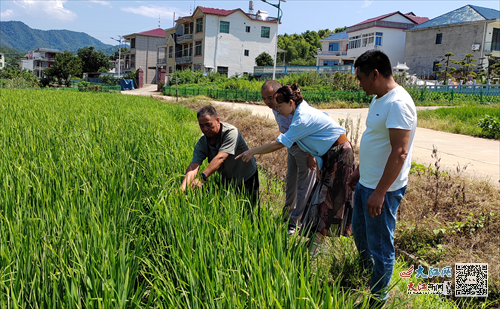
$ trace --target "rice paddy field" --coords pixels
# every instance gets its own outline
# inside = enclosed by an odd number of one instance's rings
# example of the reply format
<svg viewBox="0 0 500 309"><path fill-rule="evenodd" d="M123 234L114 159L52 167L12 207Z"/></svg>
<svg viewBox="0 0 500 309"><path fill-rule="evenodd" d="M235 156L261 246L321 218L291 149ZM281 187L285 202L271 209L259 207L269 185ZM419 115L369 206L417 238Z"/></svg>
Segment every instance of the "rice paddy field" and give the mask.
<svg viewBox="0 0 500 309"><path fill-rule="evenodd" d="M335 253L349 260L330 260L325 272L316 264L310 263L303 242L287 241L285 224L268 209L274 207L268 199L261 200L261 217L254 214L241 215L245 200L231 191L220 190L209 181L202 190L181 193L177 190L192 156L192 149L200 135L194 112L185 107L162 103L149 98L105 93L77 93L3 89L0 95L0 308L352 308L354 303L366 308L366 285L351 290L340 285L345 264L355 265L357 255L350 240L343 239L349 245L337 247ZM456 307L439 297L411 298L400 292L391 307ZM278 190L282 184L266 181L266 187ZM395 274L408 266L398 262ZM348 276L356 275L356 266L351 266ZM368 278L358 276L357 281L367 282Z"/></svg>

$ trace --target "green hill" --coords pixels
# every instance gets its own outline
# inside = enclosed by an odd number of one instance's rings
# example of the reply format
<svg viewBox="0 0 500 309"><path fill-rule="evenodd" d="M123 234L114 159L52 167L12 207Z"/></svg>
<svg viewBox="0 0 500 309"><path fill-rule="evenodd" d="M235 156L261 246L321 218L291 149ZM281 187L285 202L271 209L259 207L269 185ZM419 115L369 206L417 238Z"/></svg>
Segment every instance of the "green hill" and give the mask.
<svg viewBox="0 0 500 309"><path fill-rule="evenodd" d="M96 50L101 50L107 55L111 55L118 49L118 45L115 46L103 43L97 39L85 33L66 30L40 30L31 28L22 22L18 21L2 21L0 24L0 45L14 49L21 52L25 52L39 48L49 48L68 51L75 52L80 48L88 46L94 46Z"/></svg>

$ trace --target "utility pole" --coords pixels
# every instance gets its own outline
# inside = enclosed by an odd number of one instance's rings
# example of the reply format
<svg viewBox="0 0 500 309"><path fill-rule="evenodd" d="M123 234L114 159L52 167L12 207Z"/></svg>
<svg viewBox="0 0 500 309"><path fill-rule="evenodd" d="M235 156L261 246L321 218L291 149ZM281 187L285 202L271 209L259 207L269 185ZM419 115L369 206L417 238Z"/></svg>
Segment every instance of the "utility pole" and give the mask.
<svg viewBox="0 0 500 309"><path fill-rule="evenodd" d="M122 36L118 35L119 39L116 39L112 37L110 38L112 39L119 42L119 50L118 67L118 78L122 77L121 76L121 45L122 39L125 39Z"/></svg>
<svg viewBox="0 0 500 309"><path fill-rule="evenodd" d="M278 30L279 28L279 24L283 14L282 15L282 11L280 7L280 3L282 2L286 2L286 0L278 0L278 5L272 4L265 0L261 0L264 2L268 4L277 8L278 10L277 21L276 40L276 47L274 60L273 71L273 75L272 79L275 80L276 64L277 60L278 48L278 40L279 34Z"/></svg>

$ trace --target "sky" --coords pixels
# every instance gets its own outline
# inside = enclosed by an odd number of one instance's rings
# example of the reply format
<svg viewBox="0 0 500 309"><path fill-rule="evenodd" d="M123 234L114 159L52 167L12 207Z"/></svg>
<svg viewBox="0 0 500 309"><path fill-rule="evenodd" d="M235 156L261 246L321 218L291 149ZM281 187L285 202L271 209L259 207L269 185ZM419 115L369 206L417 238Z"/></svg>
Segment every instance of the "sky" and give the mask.
<svg viewBox="0 0 500 309"><path fill-rule="evenodd" d="M188 16L197 6L201 6L224 9L234 9L239 8L248 13L249 1L172 1L164 0L160 1L80 0L0 0L0 21L7 21L14 20L23 22L33 29L48 30L63 29L86 33L107 44L118 45L112 38L153 29L160 27L165 29L173 26L174 13L177 20L179 16ZM280 3L283 13L282 23L279 27L279 34L303 33L307 30L334 29L340 27L354 25L367 19L393 12L399 11L403 13L413 12L418 16L427 17L431 19L469 4L500 10L500 0L472 1L448 0L431 0L409 1L405 0L381 1L377 0L347 1L330 1L289 0ZM254 1L254 11L263 10L268 12L269 16L276 16L277 12L276 8L262 1ZM279 0L269 0L269 2L277 4Z"/></svg>

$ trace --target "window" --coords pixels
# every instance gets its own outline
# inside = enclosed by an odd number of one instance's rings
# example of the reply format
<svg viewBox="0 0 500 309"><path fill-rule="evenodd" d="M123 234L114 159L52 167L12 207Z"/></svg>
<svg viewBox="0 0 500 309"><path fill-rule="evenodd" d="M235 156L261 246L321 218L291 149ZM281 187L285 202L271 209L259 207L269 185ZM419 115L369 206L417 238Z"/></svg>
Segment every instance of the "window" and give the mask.
<svg viewBox="0 0 500 309"><path fill-rule="evenodd" d="M189 46L189 56L192 56L193 47L193 43L190 43Z"/></svg>
<svg viewBox="0 0 500 309"><path fill-rule="evenodd" d="M363 34L362 37L362 47L364 47L368 46L373 45L374 41L374 33L369 33L367 34Z"/></svg>
<svg viewBox="0 0 500 309"><path fill-rule="evenodd" d="M173 46L169 46L169 58L172 58L173 56Z"/></svg>
<svg viewBox="0 0 500 309"><path fill-rule="evenodd" d="M172 75L172 67L169 67L168 71L170 75L171 73Z"/></svg>
<svg viewBox="0 0 500 309"><path fill-rule="evenodd" d="M436 33L436 39L435 44L441 44L442 42L442 33L438 33L437 35Z"/></svg>
<svg viewBox="0 0 500 309"><path fill-rule="evenodd" d="M264 38L270 38L270 27L268 27L262 26L261 29L261 37Z"/></svg>
<svg viewBox="0 0 500 309"><path fill-rule="evenodd" d="M203 18L198 18L200 19L196 19L196 33L204 31L203 30Z"/></svg>
<svg viewBox="0 0 500 309"><path fill-rule="evenodd" d="M332 66L337 65L340 63L337 61L329 61L325 60L324 62L324 66Z"/></svg>
<svg viewBox="0 0 500 309"><path fill-rule="evenodd" d="M201 56L202 54L202 41L196 41L195 44L195 56Z"/></svg>
<svg viewBox="0 0 500 309"><path fill-rule="evenodd" d="M250 26L246 26L246 32L249 33L250 33L251 27Z"/></svg>
<svg viewBox="0 0 500 309"><path fill-rule="evenodd" d="M244 50L244 56L249 56L249 50Z"/></svg>
<svg viewBox="0 0 500 309"><path fill-rule="evenodd" d="M382 39L383 33L377 32L376 31L375 45L378 46L382 46Z"/></svg>
<svg viewBox="0 0 500 309"><path fill-rule="evenodd" d="M498 28L493 28L492 41L491 50L489 51L500 51L500 29Z"/></svg>
<svg viewBox="0 0 500 309"><path fill-rule="evenodd" d="M187 23L185 24L184 25L184 35L188 34L192 34L193 32L193 23Z"/></svg>
<svg viewBox="0 0 500 309"><path fill-rule="evenodd" d="M135 44L136 42L135 38L132 38L131 41L131 45L130 43L131 48L135 48Z"/></svg>
<svg viewBox="0 0 500 309"><path fill-rule="evenodd" d="M435 73L439 71L440 66L437 65L441 63L438 61L434 61L433 64L433 72L435 72Z"/></svg>
<svg viewBox="0 0 500 309"><path fill-rule="evenodd" d="M349 49L357 48L361 47L361 37L359 34L358 36L350 37L349 40Z"/></svg>
<svg viewBox="0 0 500 309"><path fill-rule="evenodd" d="M331 42L329 44L329 51L338 51L339 49L339 43L335 43Z"/></svg>
<svg viewBox="0 0 500 309"><path fill-rule="evenodd" d="M217 68L217 72L222 75L225 75L227 78L228 74L228 67L226 67L218 66Z"/></svg>
<svg viewBox="0 0 500 309"><path fill-rule="evenodd" d="M220 33L229 33L230 23L225 21L220 21Z"/></svg>
<svg viewBox="0 0 500 309"><path fill-rule="evenodd" d="M182 56L189 56L189 45L187 44L185 45L183 45L183 52Z"/></svg>
<svg viewBox="0 0 500 309"><path fill-rule="evenodd" d="M130 66L131 68L135 68L135 54L132 54L130 58Z"/></svg>

